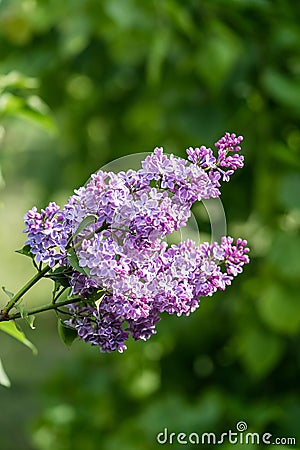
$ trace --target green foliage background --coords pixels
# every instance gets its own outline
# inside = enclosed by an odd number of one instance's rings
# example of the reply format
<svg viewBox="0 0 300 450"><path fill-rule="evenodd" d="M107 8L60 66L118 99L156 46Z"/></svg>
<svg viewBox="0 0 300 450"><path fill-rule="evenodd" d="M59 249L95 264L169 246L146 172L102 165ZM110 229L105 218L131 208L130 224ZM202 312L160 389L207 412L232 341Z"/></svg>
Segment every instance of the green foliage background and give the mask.
<svg viewBox="0 0 300 450"><path fill-rule="evenodd" d="M61 203L96 170L109 161L126 154L150 151L157 145L181 156L188 146L211 145L227 130L244 135L245 168L223 187L222 201L226 210L229 234L247 238L251 247L252 263L226 292L202 301L200 309L190 318L164 317L158 326L158 334L146 343L132 343L124 355L100 355L97 350L78 343L68 352L58 341L54 314L41 317L30 336L40 350L36 358L5 336L1 336L1 353L13 383L11 390L1 389L1 450L49 450L145 450L158 447L155 436L165 427L174 432L225 432L242 419L248 423L250 431L296 438L299 446L300 394L299 390L300 334L299 278L300 274L300 3L290 0L148 0L1 0L0 5L0 86L1 192L0 225L1 283L11 290L20 286L31 274L21 256L11 253L22 245L22 215L34 204L42 208L50 199ZM50 286L46 283L33 294L31 301L45 303Z"/></svg>

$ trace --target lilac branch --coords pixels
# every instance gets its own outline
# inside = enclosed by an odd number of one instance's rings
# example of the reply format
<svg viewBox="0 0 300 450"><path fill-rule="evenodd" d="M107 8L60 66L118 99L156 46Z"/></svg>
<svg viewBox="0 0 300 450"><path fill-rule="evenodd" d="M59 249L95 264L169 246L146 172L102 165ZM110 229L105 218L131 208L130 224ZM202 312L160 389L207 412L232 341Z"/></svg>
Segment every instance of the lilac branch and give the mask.
<svg viewBox="0 0 300 450"><path fill-rule="evenodd" d="M10 320L9 317L9 311L21 300L25 293L31 289L41 278L43 278L45 274L51 270L51 269L48 265L38 272L19 290L10 300L5 307L1 310L0 317L0 321L6 320Z"/></svg>
<svg viewBox="0 0 300 450"><path fill-rule="evenodd" d="M56 310L61 307L64 306L82 301L83 301L82 297L74 297L76 298L71 298L66 300L54 303L44 305L29 309L25 311L23 315L19 312L12 314L7 314L3 317L3 312L1 312L2 316L0 316L0 322L3 321L15 320L16 319L33 315L51 310Z"/></svg>

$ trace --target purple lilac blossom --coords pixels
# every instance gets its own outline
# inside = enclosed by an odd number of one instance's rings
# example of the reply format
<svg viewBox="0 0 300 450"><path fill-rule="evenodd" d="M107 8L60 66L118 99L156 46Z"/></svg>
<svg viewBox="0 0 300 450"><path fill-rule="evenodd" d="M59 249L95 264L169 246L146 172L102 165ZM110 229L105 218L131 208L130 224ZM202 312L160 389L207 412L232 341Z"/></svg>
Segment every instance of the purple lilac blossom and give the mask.
<svg viewBox="0 0 300 450"><path fill-rule="evenodd" d="M242 136L237 136L233 133L231 134L227 132L222 138L215 143L215 146L218 150L218 157L214 156L212 149L202 146L199 148L188 148L187 151L188 158L192 163L200 165L204 170L209 171L210 177L213 180L216 174L218 175L216 186L219 186L218 181L222 175L222 180L228 182L231 176L238 168L242 168L244 164L244 156L237 153L232 155L228 152L239 152L241 149L240 145L243 140ZM224 171L221 167L229 168L229 170Z"/></svg>
<svg viewBox="0 0 300 450"><path fill-rule="evenodd" d="M215 157L212 150L203 146L187 149L188 160L164 153L162 148L158 148L142 162L142 169L116 173L99 171L92 176L86 185L76 190L61 210L54 202L39 213L35 207L25 215L27 241L38 262L71 268L70 285L72 295L81 300L68 307L71 318L66 322L76 329L81 339L99 347L102 352L124 351L130 335L136 340L146 340L156 333L156 325L162 313L188 315L198 308L201 297L211 296L218 290L224 290L249 262L247 242L239 238L235 243L232 237L223 237L220 243L205 243L198 245L189 240L170 246L164 240L166 236L186 225L191 213L190 209L194 202L220 196L220 180L228 181L233 172L243 166L243 156L238 154L242 137L227 133L215 145L219 153ZM80 271L71 264L70 250L75 251ZM104 292L103 296L96 305L93 299L96 292Z"/></svg>
<svg viewBox="0 0 300 450"><path fill-rule="evenodd" d="M58 248L62 248L66 247L69 231L63 222L64 218L59 207L55 202L51 202L46 208L39 213L35 207L28 211L24 218L26 227L24 231L28 236L28 240L24 243L30 246L31 251L35 256L36 260L39 264L41 262L48 263L51 268L62 259L63 255Z"/></svg>

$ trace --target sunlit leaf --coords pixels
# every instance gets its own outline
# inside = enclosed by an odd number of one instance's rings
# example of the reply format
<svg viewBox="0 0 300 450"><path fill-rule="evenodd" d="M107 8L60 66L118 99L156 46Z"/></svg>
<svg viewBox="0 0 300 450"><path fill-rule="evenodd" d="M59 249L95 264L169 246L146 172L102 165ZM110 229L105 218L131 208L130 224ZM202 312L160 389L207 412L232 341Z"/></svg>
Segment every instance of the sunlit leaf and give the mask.
<svg viewBox="0 0 300 450"><path fill-rule="evenodd" d="M56 125L53 119L50 115L45 114L41 114L40 112L33 109L27 108L22 108L15 112L15 116L20 117L26 119L39 126L49 133L56 133L57 129Z"/></svg>
<svg viewBox="0 0 300 450"><path fill-rule="evenodd" d="M3 367L3 365L0 357L0 384L6 387L10 387L11 385L10 381Z"/></svg>
<svg viewBox="0 0 300 450"><path fill-rule="evenodd" d="M205 45L199 47L197 53L194 54L196 69L199 75L211 89L218 89L224 82L236 63L241 52L240 43L236 36L230 28L225 26L225 24L216 20L211 22L211 26L207 30L205 40Z"/></svg>
<svg viewBox="0 0 300 450"><path fill-rule="evenodd" d="M102 294L99 295L101 295L95 302L95 306L98 312L99 312L100 304L101 306L102 301L106 294L101 291L97 291Z"/></svg>
<svg viewBox="0 0 300 450"><path fill-rule="evenodd" d="M20 117L27 119L44 129L50 133L54 133L57 131L57 127L52 116L50 109L40 97L36 95L27 96L23 93L18 94L5 91L1 93L1 85L0 87L0 112L3 116Z"/></svg>
<svg viewBox="0 0 300 450"><path fill-rule="evenodd" d="M17 328L17 327L14 321L7 321L5 322L0 322L0 330L4 332L20 342L32 350L32 351L35 355L37 353L37 349L34 345L34 344L29 341L21 330Z"/></svg>
<svg viewBox="0 0 300 450"><path fill-rule="evenodd" d="M19 72L14 70L5 75L0 76L0 88L4 89L5 88L31 89L35 89L39 86L39 82L37 78L32 77L28 77L25 75Z"/></svg>
<svg viewBox="0 0 300 450"><path fill-rule="evenodd" d="M24 106L24 100L21 98L13 94L5 92L5 93L0 96L0 113L3 115L14 115L20 112Z"/></svg>

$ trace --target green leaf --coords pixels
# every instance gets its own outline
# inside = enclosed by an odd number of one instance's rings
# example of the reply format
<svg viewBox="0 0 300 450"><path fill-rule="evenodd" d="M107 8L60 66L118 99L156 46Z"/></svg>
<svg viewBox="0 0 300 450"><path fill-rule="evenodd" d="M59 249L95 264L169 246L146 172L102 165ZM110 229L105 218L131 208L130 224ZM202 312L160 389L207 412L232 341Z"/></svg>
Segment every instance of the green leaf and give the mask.
<svg viewBox="0 0 300 450"><path fill-rule="evenodd" d="M239 335L237 339L236 345L241 361L247 370L254 376L258 378L261 378L267 375L278 363L281 356L284 350L283 345L283 341L275 335L255 326L242 328L240 335Z"/></svg>
<svg viewBox="0 0 300 450"><path fill-rule="evenodd" d="M267 68L262 75L261 79L264 87L271 97L276 101L282 106L286 107L291 108L298 113L300 112L300 86L298 80L295 80L277 69Z"/></svg>
<svg viewBox="0 0 300 450"><path fill-rule="evenodd" d="M99 290L95 290L88 298L87 301L97 308L98 312L101 303L106 294L106 292L101 289L97 289Z"/></svg>
<svg viewBox="0 0 300 450"><path fill-rule="evenodd" d="M300 260L299 256L300 252L300 237L297 235L290 234L282 232L277 232L274 236L271 248L267 257L270 262L277 270L281 274L287 278L299 278L300 274Z"/></svg>
<svg viewBox="0 0 300 450"><path fill-rule="evenodd" d="M167 28L163 28L160 32L156 34L151 45L148 60L147 75L148 79L151 84L155 84L159 82L161 76L163 63L168 53L170 46L171 38L169 30Z"/></svg>
<svg viewBox="0 0 300 450"><path fill-rule="evenodd" d="M32 259L34 258L34 254L31 251L30 245L26 245L24 246L20 249L19 250L15 250L15 252L26 256L31 258Z"/></svg>
<svg viewBox="0 0 300 450"><path fill-rule="evenodd" d="M95 305L98 312L99 314L99 309L102 301L105 296L105 294L103 294L99 299L95 301Z"/></svg>
<svg viewBox="0 0 300 450"><path fill-rule="evenodd" d="M89 295L88 300L94 302L95 302L101 298L101 300L103 296L107 294L106 293L103 289L96 289L93 293Z"/></svg>
<svg viewBox="0 0 300 450"><path fill-rule="evenodd" d="M297 290L290 288L288 289L278 284L273 284L268 286L264 289L257 302L257 309L263 321L276 332L283 333L287 335L294 335L298 333L300 329L300 307L298 299L299 296Z"/></svg>
<svg viewBox="0 0 300 450"><path fill-rule="evenodd" d="M296 172L290 173L282 178L278 191L278 196L280 201L285 207L290 208L295 208L300 209L300 198L299 194L300 190L300 174Z"/></svg>
<svg viewBox="0 0 300 450"><path fill-rule="evenodd" d="M44 276L48 278L49 278L59 285L65 287L69 287L70 285L69 281L70 279L71 274L70 272L70 268L66 266L62 266L64 267L59 267L52 272Z"/></svg>
<svg viewBox="0 0 300 450"><path fill-rule="evenodd" d="M300 165L300 161L299 156L296 152L291 151L291 150L288 146L277 142L273 142L269 144L272 149L272 157L280 162L286 164L284 165L289 166L294 170L299 169ZM286 193L284 193L284 197L282 196L281 191L281 187L279 184L278 192L278 196L280 201L285 205ZM289 189L284 186L283 188L284 190ZM295 188L293 192L297 192ZM299 201L296 200L298 204L299 206ZM284 178L282 182L284 185ZM295 198L294 194L292 198ZM290 175L294 176L293 174ZM290 201L289 202L290 205Z"/></svg>
<svg viewBox="0 0 300 450"><path fill-rule="evenodd" d="M74 249L70 248L68 251L68 260L71 266L77 271L85 275L89 275L88 269L86 269L80 266L79 263L77 255Z"/></svg>
<svg viewBox="0 0 300 450"><path fill-rule="evenodd" d="M215 89L221 88L224 84L224 82L230 74L238 60L242 52L239 40L229 27L225 26L225 24L216 20L212 20L210 28L207 30L206 37L206 41L204 46L200 46L194 57L197 74L203 79L208 88Z"/></svg>
<svg viewBox="0 0 300 450"><path fill-rule="evenodd" d="M18 72L14 71L6 75L0 77L0 113L5 116L19 117L24 118L43 128L47 132L52 134L57 132L57 127L54 121L50 110L47 104L37 95L32 95L31 90L38 88L38 79L27 77ZM29 91L31 95L27 95Z"/></svg>
<svg viewBox="0 0 300 450"><path fill-rule="evenodd" d="M10 387L11 385L10 381L3 367L2 362L0 357L0 384L6 387Z"/></svg>
<svg viewBox="0 0 300 450"><path fill-rule="evenodd" d="M13 116L19 112L20 111L21 111L24 106L24 99L20 98L15 95L5 92L7 93L2 94L1 97L0 108L0 112L2 115Z"/></svg>
<svg viewBox="0 0 300 450"><path fill-rule="evenodd" d="M85 217L79 225L72 237L73 239L77 236L88 226L96 222L97 220L97 216L93 215L89 215Z"/></svg>
<svg viewBox="0 0 300 450"><path fill-rule="evenodd" d="M60 337L62 341L66 346L68 348L70 348L75 339L79 336L78 335L77 331L73 328L67 325L60 319L58 319L58 332Z"/></svg>
<svg viewBox="0 0 300 450"><path fill-rule="evenodd" d="M39 126L52 135L56 133L57 131L56 125L54 121L50 115L41 113L41 112L28 106L25 107L20 109L14 113L15 116L20 117L26 119L35 124Z"/></svg>
<svg viewBox="0 0 300 450"><path fill-rule="evenodd" d="M35 89L39 86L39 82L37 78L29 77L26 76L19 72L14 70L5 75L0 76L0 89L15 88L24 90L24 89L28 90Z"/></svg>
<svg viewBox="0 0 300 450"><path fill-rule="evenodd" d="M7 290L6 289L3 285L2 288L2 289L5 294L9 297L9 299L13 298L14 294L11 292Z"/></svg>
<svg viewBox="0 0 300 450"><path fill-rule="evenodd" d="M0 330L1 330L20 342L26 346L31 349L34 354L37 354L37 349L34 345L34 344L29 341L24 334L23 331L19 330L16 325L15 322L11 321L6 321L8 322L1 322L0 325Z"/></svg>

